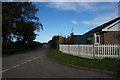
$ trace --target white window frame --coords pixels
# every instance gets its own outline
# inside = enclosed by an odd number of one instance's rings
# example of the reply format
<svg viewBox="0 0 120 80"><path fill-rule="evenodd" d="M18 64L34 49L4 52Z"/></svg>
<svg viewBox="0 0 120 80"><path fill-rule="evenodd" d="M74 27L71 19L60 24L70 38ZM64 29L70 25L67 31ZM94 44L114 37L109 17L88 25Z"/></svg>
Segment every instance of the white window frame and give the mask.
<svg viewBox="0 0 120 80"><path fill-rule="evenodd" d="M95 33L94 36L94 44L99 44L100 44L100 35ZM97 42L97 36L99 39L98 43Z"/></svg>

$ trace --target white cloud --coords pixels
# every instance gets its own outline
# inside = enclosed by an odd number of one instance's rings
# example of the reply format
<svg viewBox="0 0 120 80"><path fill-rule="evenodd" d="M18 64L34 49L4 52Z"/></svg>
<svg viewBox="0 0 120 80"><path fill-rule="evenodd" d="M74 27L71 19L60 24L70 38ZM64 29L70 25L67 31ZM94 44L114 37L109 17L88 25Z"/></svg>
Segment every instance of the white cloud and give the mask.
<svg viewBox="0 0 120 80"><path fill-rule="evenodd" d="M117 12L113 12L115 13L108 14L104 14L98 15L99 16L91 20L87 21L82 21L83 24L92 25L100 25L105 23L117 17L118 17L117 14Z"/></svg>
<svg viewBox="0 0 120 80"><path fill-rule="evenodd" d="M115 18L116 16L117 18L117 4L119 3L107 3L109 4L103 3L88 2L77 2L79 3L74 2L70 3L69 1L69 3L63 2L50 2L52 3L48 3L47 7L52 8L54 8L58 10L70 11L74 11L79 12L83 14L83 12L90 13L92 15L94 15L93 19L91 20L82 21L82 23L90 25L99 25L111 20ZM73 21L72 22L73 24L77 24L79 22Z"/></svg>
<svg viewBox="0 0 120 80"><path fill-rule="evenodd" d="M77 6L74 5L76 4L71 3L59 2L51 2L53 3L48 3L47 7L51 8L55 8L59 10L70 10L77 11Z"/></svg>
<svg viewBox="0 0 120 80"><path fill-rule="evenodd" d="M73 24L77 24L79 22L76 21L72 21Z"/></svg>
<svg viewBox="0 0 120 80"><path fill-rule="evenodd" d="M83 12L89 12L87 11L92 12L98 12L106 10L113 10L115 7L117 3L116 4L110 3L106 5L106 4L103 5L102 3L100 6L100 3L90 2L51 2L47 4L46 7L53 8L60 10L72 11Z"/></svg>

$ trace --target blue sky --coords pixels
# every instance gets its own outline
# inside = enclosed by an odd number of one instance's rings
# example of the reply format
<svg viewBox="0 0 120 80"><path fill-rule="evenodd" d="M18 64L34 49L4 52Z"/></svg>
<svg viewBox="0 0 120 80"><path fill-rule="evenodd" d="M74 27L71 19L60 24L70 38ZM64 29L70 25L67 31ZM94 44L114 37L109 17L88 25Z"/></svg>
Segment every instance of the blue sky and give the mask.
<svg viewBox="0 0 120 80"><path fill-rule="evenodd" d="M37 41L42 42L46 42L50 40L55 35L59 35L66 36L70 34L72 28L75 35L81 35L90 30L98 26L115 18L118 16L118 3L116 2L33 2L39 10L36 15L36 16L40 18L40 21L43 25L44 26L43 31L38 32L36 33L40 35L34 40Z"/></svg>

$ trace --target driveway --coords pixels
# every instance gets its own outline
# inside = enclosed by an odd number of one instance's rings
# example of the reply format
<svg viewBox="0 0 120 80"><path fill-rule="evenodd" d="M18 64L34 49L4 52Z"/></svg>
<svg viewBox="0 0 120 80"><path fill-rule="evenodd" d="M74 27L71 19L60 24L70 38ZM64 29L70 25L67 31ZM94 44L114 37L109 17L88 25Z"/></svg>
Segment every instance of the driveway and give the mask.
<svg viewBox="0 0 120 80"><path fill-rule="evenodd" d="M54 62L47 58L46 54L49 49L50 48L46 45L43 45L42 48L36 50L23 54L19 54L11 56L5 57L2 59L3 63L2 68L3 69L2 72L2 77L5 78L114 78L113 76L107 75L103 73L94 72L90 71L77 69L59 64L55 62Z"/></svg>

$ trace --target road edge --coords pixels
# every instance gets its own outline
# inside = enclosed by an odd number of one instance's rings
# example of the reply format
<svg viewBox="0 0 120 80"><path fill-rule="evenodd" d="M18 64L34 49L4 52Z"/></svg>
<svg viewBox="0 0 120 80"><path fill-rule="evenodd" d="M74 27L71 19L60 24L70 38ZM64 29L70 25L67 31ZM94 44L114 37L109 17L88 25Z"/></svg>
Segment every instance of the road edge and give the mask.
<svg viewBox="0 0 120 80"><path fill-rule="evenodd" d="M63 64L62 65L74 68L83 70L87 70L95 72L104 73L108 75L115 76L113 77L120 78L117 74L117 73L110 71L105 70L97 69L92 68L84 67L79 66L66 63L64 63L55 59L51 58L47 55L46 55L48 59L53 61L59 64Z"/></svg>

